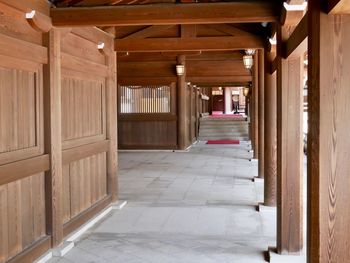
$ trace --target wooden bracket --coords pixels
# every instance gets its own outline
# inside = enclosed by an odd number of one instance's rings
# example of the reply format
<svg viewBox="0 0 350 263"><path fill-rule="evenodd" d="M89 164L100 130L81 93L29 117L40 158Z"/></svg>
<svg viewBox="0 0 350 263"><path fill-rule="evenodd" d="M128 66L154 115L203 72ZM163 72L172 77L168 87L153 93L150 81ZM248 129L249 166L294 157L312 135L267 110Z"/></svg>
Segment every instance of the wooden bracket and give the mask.
<svg viewBox="0 0 350 263"><path fill-rule="evenodd" d="M42 14L39 12L35 10L32 10L32 11L25 14L26 19L30 26L37 31L45 33L49 32L51 30L52 26L51 18Z"/></svg>
<svg viewBox="0 0 350 263"><path fill-rule="evenodd" d="M99 42L97 45L97 47L99 51L102 55L103 55L107 54L105 52L105 43L103 42Z"/></svg>

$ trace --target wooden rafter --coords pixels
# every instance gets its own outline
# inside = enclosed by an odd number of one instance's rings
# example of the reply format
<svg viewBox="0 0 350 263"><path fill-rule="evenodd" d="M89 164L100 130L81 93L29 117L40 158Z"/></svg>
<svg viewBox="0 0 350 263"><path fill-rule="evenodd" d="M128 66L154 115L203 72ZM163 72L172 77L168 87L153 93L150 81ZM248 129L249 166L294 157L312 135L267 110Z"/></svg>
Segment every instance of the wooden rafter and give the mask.
<svg viewBox="0 0 350 263"><path fill-rule="evenodd" d="M279 16L279 7L272 1L242 1L238 2L216 3L184 4L165 4L151 5L117 6L89 7L91 8L78 7L76 8L57 8L51 9L51 14L54 26L110 26L147 25L193 24L233 23L252 22L274 22L278 20Z"/></svg>
<svg viewBox="0 0 350 263"><path fill-rule="evenodd" d="M264 43L262 38L255 36L232 36L228 37L210 37L188 38L164 38L144 39L143 41L123 39L115 39L115 47L116 51L120 52L124 51L137 52L150 52L173 51L199 51L239 50L248 48L252 48L256 49L264 47Z"/></svg>

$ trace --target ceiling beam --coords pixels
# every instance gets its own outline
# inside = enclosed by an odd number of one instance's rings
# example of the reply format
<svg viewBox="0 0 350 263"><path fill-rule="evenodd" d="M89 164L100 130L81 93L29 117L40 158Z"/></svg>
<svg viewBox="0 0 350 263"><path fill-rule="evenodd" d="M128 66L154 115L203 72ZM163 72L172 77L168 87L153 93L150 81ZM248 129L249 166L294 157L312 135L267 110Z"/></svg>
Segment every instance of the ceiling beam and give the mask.
<svg viewBox="0 0 350 263"><path fill-rule="evenodd" d="M241 1L235 2L213 3L165 4L135 5L90 7L56 8L51 8L51 15L54 26L121 26L144 25L197 24L230 23L269 22L273 22L278 21L279 17L280 6L274 1Z"/></svg>
<svg viewBox="0 0 350 263"><path fill-rule="evenodd" d="M189 38L154 38L144 39L141 41L136 40L120 39L115 39L115 50L119 52L123 51L136 52L144 52L187 51L208 51L231 50L253 49L264 48L264 42L262 38L255 36L231 36L227 37L211 37Z"/></svg>

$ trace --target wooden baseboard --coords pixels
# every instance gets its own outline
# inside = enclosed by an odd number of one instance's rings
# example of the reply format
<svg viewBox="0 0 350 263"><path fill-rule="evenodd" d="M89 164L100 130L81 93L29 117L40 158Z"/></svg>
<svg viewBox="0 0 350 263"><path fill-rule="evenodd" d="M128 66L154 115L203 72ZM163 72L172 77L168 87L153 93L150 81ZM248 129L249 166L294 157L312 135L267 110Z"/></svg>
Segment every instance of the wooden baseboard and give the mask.
<svg viewBox="0 0 350 263"><path fill-rule="evenodd" d="M31 263L35 260L41 256L51 248L51 237L49 236L45 236L30 246L14 257L7 261L7 263Z"/></svg>
<svg viewBox="0 0 350 263"><path fill-rule="evenodd" d="M64 224L63 229L63 233L65 237L77 229L109 205L112 201L112 197L108 195L104 198L92 206L73 218L68 222Z"/></svg>

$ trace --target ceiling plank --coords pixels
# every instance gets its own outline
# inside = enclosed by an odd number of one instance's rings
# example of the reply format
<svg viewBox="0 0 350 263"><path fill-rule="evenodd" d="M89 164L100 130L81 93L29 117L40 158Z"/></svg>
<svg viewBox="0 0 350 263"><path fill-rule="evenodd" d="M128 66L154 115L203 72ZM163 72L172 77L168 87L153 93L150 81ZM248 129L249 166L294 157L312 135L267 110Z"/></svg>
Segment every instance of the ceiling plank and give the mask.
<svg viewBox="0 0 350 263"><path fill-rule="evenodd" d="M217 31L228 34L233 36L242 35L252 35L252 34L243 30L239 29L227 24L207 24L206 27L209 27L216 30Z"/></svg>
<svg viewBox="0 0 350 263"><path fill-rule="evenodd" d="M147 52L178 51L208 51L231 50L240 50L249 48L256 49L264 47L264 42L262 38L255 36L231 36L227 37L211 37L189 38L153 38L145 39L141 41L136 40L120 39L115 39L115 50L119 52L123 51L136 52Z"/></svg>
<svg viewBox="0 0 350 263"><path fill-rule="evenodd" d="M149 26L136 32L129 35L123 38L124 39L141 39L149 37L156 33L160 32L169 28L173 26L174 25L155 25L153 26Z"/></svg>
<svg viewBox="0 0 350 263"><path fill-rule="evenodd" d="M143 25L197 24L230 23L263 22L273 22L278 21L280 8L274 1L241 1L237 2L214 3L164 4L160 4L120 6L107 6L84 8L85 7L62 8L51 8L51 15L54 26L120 26Z"/></svg>

